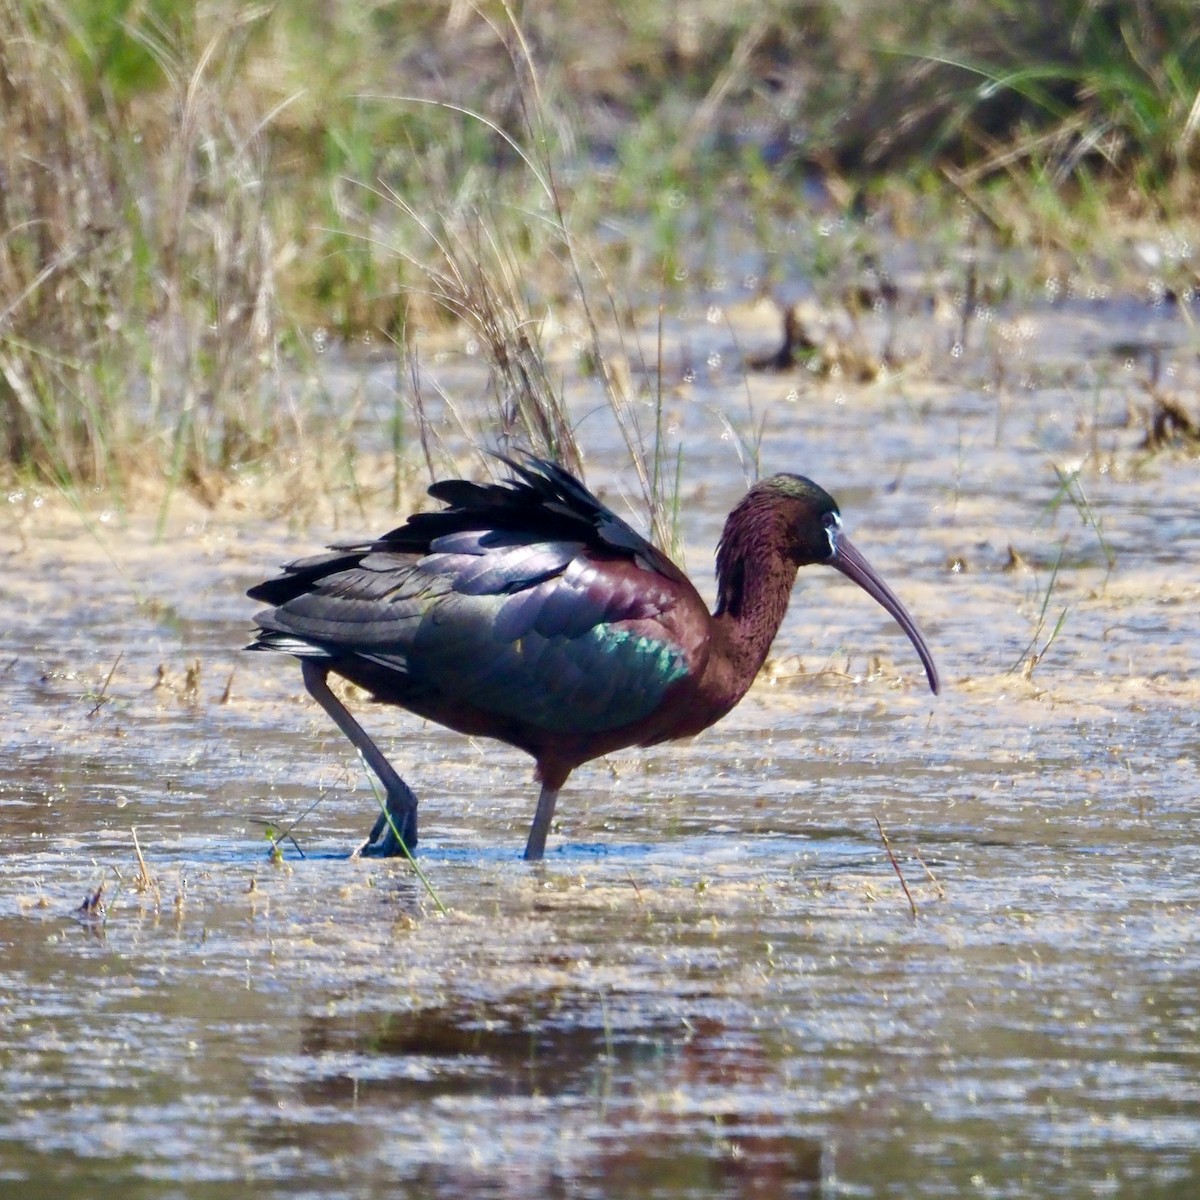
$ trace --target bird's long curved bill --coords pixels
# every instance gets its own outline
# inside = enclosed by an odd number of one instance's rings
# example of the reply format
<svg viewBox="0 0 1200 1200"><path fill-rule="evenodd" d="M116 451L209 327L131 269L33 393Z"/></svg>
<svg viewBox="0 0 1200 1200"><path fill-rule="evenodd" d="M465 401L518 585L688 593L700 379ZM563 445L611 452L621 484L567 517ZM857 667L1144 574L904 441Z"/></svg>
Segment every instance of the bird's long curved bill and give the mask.
<svg viewBox="0 0 1200 1200"><path fill-rule="evenodd" d="M931 690L936 694L939 690L939 678L932 656L915 622L889 587L847 538L839 534L836 543L836 553L827 563L845 575L865 591L893 617L917 650L925 669Z"/></svg>

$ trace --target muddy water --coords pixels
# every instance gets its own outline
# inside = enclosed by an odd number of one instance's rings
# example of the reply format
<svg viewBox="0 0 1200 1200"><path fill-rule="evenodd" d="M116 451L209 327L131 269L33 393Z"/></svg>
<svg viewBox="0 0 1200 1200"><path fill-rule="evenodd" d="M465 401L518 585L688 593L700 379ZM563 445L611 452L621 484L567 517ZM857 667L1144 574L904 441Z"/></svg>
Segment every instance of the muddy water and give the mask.
<svg viewBox="0 0 1200 1200"><path fill-rule="evenodd" d="M832 572L806 571L765 679L723 724L694 743L598 761L572 777L543 867L518 859L535 795L523 757L376 709L364 714L423 798L422 865L449 914L442 915L407 866L345 859L372 820L374 801L344 742L305 698L291 662L238 655L253 607L241 593L280 560L390 518L346 505L317 529L270 516L269 485L246 483L214 515L177 498L160 540L151 513L74 512L55 499L13 494L0 524L4 768L0 796L0 1196L185 1197L300 1197L1195 1196L1200 1185L1200 839L1198 835L1200 472L1184 455L1143 456L1126 412L1142 395L1127 343L1166 345L1175 387L1191 386L1186 323L1169 311L1079 304L996 319L961 360L948 353L946 330L912 320L913 370L867 386L762 375L748 384L756 417L767 417L762 467L805 471L839 495L848 530L921 621L943 672L944 695L929 697L910 647L869 601ZM687 565L710 592L710 550L743 478L721 414L744 423L748 390L732 370L728 326L697 317L678 332L667 422L683 443ZM589 415L597 484L628 489L609 429ZM386 369L345 363L368 397ZM1056 504L1059 475L1082 466L1078 495ZM272 862L266 832L296 824ZM917 914L888 858L876 819L887 835ZM738 336L770 342L771 329L748 324ZM590 414L596 399L582 383L573 400Z"/></svg>

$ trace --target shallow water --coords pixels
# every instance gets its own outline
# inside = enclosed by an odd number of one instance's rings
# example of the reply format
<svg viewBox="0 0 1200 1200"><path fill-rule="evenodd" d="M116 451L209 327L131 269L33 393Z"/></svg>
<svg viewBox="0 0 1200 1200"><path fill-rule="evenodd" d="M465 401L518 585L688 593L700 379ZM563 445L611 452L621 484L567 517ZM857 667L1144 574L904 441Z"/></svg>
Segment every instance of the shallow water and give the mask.
<svg viewBox="0 0 1200 1200"><path fill-rule="evenodd" d="M1191 386L1187 325L1176 313L1129 304L1064 306L996 319L964 361L945 352L944 331L913 318L906 333L932 356L920 370L865 387L754 376L748 394L765 427L763 469L807 472L839 496L849 533L918 617L943 672L943 695L926 694L912 649L872 603L831 572L804 571L767 675L729 719L692 744L628 753L581 768L570 780L542 867L518 859L535 796L527 759L376 708L361 713L422 797L422 866L449 913L442 916L407 866L346 860L371 823L375 802L345 742L307 699L291 662L239 655L254 607L241 594L280 562L348 532L255 518L255 483L216 516L178 499L161 541L152 514L74 514L56 501L12 496L1 528L5 770L0 795L0 1195L211 1197L254 1195L502 1197L1194 1196L1200 1186L1200 871L1196 608L1200 593L1200 481L1194 459L1142 455L1125 410L1141 396L1127 341L1176 346L1175 386ZM668 420L684 443L686 563L711 596L711 547L744 479L720 413L743 421L747 400L726 325L694 320L673 334ZM630 491L611 432L590 416L595 483ZM1080 467L1081 502L1054 503L1059 476ZM337 369L371 387L392 368L346 362ZM1042 650L1064 608L1062 627L1031 674L1019 666L1030 639ZM296 823L273 863L265 830ZM878 817L912 895L915 917L883 845ZM581 384L573 401L590 413L596 400ZM100 909L76 911L101 886Z"/></svg>

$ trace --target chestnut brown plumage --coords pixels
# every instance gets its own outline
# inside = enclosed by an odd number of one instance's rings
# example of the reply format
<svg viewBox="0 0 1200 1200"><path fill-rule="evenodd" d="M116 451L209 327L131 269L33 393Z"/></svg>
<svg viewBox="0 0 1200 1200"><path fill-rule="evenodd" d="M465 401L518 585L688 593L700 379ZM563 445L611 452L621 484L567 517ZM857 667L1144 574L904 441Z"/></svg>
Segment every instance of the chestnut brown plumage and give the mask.
<svg viewBox="0 0 1200 1200"><path fill-rule="evenodd" d="M307 689L364 757L386 788L386 807L359 853L393 855L417 843L417 799L327 684L332 670L379 699L468 735L496 738L532 755L541 790L524 857L541 859L559 791L573 768L606 752L695 735L737 705L760 670L785 614L798 567L822 563L841 571L881 604L901 626L921 657L931 689L938 692L937 669L918 629L900 602L844 535L837 505L825 491L805 477L783 473L757 483L729 515L717 550L718 603L711 614L683 572L558 465L529 456L522 462L504 459L513 477L500 485L446 479L428 489L447 508L417 515L376 541L333 547L332 552L293 563L248 594L271 606L258 614L254 650L284 651L300 658Z"/></svg>

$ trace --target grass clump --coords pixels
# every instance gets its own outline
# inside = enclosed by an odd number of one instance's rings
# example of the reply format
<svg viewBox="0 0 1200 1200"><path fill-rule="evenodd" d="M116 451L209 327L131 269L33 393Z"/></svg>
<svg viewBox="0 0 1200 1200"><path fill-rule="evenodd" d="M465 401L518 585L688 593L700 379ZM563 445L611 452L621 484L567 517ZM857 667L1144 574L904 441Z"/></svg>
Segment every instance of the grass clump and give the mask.
<svg viewBox="0 0 1200 1200"><path fill-rule="evenodd" d="M301 352L308 337L385 339L408 347L417 328L440 323L470 330L487 350L503 408L497 438L524 436L572 461L540 340L546 312L575 329L607 398L636 413L655 400L604 363L604 354L654 360L621 342L629 306L729 287L729 264L755 255L767 284L777 270L839 281L845 254L812 230L831 215L850 243L874 211L886 210L901 233L903 209L967 199L989 239L1087 254L1112 205L1183 226L1192 221L1200 121L1200 32L1190 0L997 0L803 0L776 0L750 7L695 0L671 5L524 5L518 23L505 3L243 7L231 0L0 0L0 461L58 483L113 485L148 466L207 495L232 468L313 450L310 419L284 396L317 371ZM638 473L652 493L661 463ZM913 229L947 225L922 213Z"/></svg>
<svg viewBox="0 0 1200 1200"><path fill-rule="evenodd" d="M66 478L103 476L110 444L120 442L128 433L118 396L126 381L121 370L122 313L128 310L127 248L120 245L125 218L117 165L108 142L96 133L87 99L80 89L61 41L39 26L24 7L8 0L0 9L0 100L6 115L0 126L0 160L6 185L0 191L0 285L0 437L6 461Z"/></svg>
<svg viewBox="0 0 1200 1200"><path fill-rule="evenodd" d="M563 398L561 382L552 377L542 330L550 324L575 347L574 371L593 377L618 428L638 480L654 539L668 548L678 541L673 497L677 488L669 467L670 449L662 422L661 363L648 364L639 347L626 341L627 319L592 237L573 228L570 195L559 181L561 145L548 126L554 110L547 102L530 49L519 28L513 23L512 71L521 88L520 121L511 131L487 116L449 104L446 111L483 129L523 165L522 179L536 185L528 205L506 204L504 181L486 173L475 189L460 191L456 204L423 215L398 196L390 197L399 213L419 228L433 251L424 263L411 262L424 279L408 293L435 305L471 331L490 372L490 404L473 419L445 397L459 432L477 447L525 448L558 461L582 477L585 460ZM438 423L426 414L419 387L415 394L429 473L437 475L431 443L439 438ZM444 454L442 463L449 468L454 455Z"/></svg>
<svg viewBox="0 0 1200 1200"><path fill-rule="evenodd" d="M64 484L115 484L148 460L182 480L242 462L271 442L278 419L263 387L278 365L279 314L272 276L272 234L264 207L263 152L256 129L239 125L224 102L229 79L237 68L237 29L216 36L198 53L144 29L138 44L161 78L165 111L139 127L140 110L96 72L98 51L66 10L53 3L0 3L0 175L0 296L0 453L17 470Z"/></svg>

